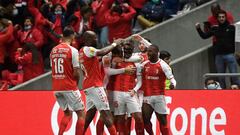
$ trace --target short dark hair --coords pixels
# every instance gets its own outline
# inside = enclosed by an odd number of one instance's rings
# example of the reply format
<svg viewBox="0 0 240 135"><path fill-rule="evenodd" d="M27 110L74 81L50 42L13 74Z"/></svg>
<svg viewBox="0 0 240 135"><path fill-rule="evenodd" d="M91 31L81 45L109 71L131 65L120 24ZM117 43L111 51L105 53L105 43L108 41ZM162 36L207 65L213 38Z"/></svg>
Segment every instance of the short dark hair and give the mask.
<svg viewBox="0 0 240 135"><path fill-rule="evenodd" d="M161 59L170 58L171 56L171 54L167 51L164 50L160 51L159 59L160 58Z"/></svg>
<svg viewBox="0 0 240 135"><path fill-rule="evenodd" d="M158 53L159 51L159 47L157 45L153 44L151 45L150 46L150 47L154 47Z"/></svg>
<svg viewBox="0 0 240 135"><path fill-rule="evenodd" d="M205 86L207 86L208 81L213 80L215 82L218 80L214 77L208 77L206 78L204 84L205 82Z"/></svg>
<svg viewBox="0 0 240 135"><path fill-rule="evenodd" d="M35 21L34 23L34 20L32 16L27 16L26 18L25 16L24 23L28 18L30 20L33 25L34 25Z"/></svg>
<svg viewBox="0 0 240 135"><path fill-rule="evenodd" d="M86 6L81 7L80 11L81 9L81 14L85 14L89 12L92 12L92 8L91 7L87 5L88 6Z"/></svg>
<svg viewBox="0 0 240 135"><path fill-rule="evenodd" d="M70 26L66 26L63 31L63 37L69 37L75 33L72 27Z"/></svg>
<svg viewBox="0 0 240 135"><path fill-rule="evenodd" d="M217 14L217 15L221 14L225 14L225 16L227 16L227 12L223 10L219 10Z"/></svg>

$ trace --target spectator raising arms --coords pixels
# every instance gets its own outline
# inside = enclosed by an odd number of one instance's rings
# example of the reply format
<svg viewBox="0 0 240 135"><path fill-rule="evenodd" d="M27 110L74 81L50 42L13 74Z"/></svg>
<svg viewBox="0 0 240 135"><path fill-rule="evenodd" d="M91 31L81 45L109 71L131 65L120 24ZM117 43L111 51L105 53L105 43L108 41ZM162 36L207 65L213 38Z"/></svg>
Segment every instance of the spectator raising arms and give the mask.
<svg viewBox="0 0 240 135"><path fill-rule="evenodd" d="M133 8L126 3L120 5L114 4L113 4L111 9L107 11L105 15L106 21L108 25L109 32L108 38L109 36L109 41L112 43L114 39L123 38L125 38L131 35L132 33L132 19L133 19L136 12Z"/></svg>
<svg viewBox="0 0 240 135"><path fill-rule="evenodd" d="M29 80L40 75L44 73L44 69L43 60L40 52L39 52L37 48L34 44L30 43L26 43L25 45L24 43L23 49L19 47L16 53L15 58L17 64L22 65L23 71L23 80L24 82Z"/></svg>
<svg viewBox="0 0 240 135"><path fill-rule="evenodd" d="M0 80L1 78L1 73L4 67L4 60L6 52L6 46L7 48L6 44L10 38L13 32L13 27L12 22L6 19L1 19L0 22Z"/></svg>
<svg viewBox="0 0 240 135"><path fill-rule="evenodd" d="M221 10L219 11L218 12L218 24L220 25L216 25L210 28L211 29L207 32L203 32L201 28L199 23L196 23L196 28L200 36L204 39L210 38L211 36L215 36L216 39L215 44L213 47L214 51L215 55L216 54L215 58L215 62L216 68L218 73L225 73L226 71L226 67L228 67L230 73L237 73L237 63L234 55L235 51L235 26L230 24L228 20L225 18L227 18L227 14L225 11ZM222 88L224 89L226 88L225 79L226 78L219 77L219 81ZM236 84L239 85L239 81L237 77L231 77L231 84L234 85Z"/></svg>

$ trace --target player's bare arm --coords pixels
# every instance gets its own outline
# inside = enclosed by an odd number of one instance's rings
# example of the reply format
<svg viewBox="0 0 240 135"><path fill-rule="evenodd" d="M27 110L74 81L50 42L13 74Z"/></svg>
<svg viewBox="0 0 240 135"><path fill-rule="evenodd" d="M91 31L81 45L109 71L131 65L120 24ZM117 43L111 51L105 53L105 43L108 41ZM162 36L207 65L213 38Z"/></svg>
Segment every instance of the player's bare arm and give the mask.
<svg viewBox="0 0 240 135"><path fill-rule="evenodd" d="M122 39L118 39L116 40L109 46L105 47L101 49L96 52L96 56L103 56L107 54L115 48L116 46L121 45L122 42L123 44L124 40Z"/></svg>

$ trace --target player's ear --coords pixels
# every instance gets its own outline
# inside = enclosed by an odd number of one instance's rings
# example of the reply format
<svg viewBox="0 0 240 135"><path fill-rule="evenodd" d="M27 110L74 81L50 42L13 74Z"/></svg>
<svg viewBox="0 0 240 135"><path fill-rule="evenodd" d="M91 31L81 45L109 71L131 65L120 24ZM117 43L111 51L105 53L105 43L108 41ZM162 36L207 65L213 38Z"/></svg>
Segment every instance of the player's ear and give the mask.
<svg viewBox="0 0 240 135"><path fill-rule="evenodd" d="M158 52L158 59L160 55L160 52Z"/></svg>

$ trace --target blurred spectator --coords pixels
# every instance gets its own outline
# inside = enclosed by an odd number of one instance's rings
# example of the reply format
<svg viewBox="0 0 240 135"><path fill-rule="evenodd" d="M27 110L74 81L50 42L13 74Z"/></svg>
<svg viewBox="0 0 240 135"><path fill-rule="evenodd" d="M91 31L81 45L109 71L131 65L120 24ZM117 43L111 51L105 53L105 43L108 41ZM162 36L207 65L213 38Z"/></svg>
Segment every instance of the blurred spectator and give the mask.
<svg viewBox="0 0 240 135"><path fill-rule="evenodd" d="M40 51L40 49L43 45L44 41L43 40L43 36L41 32L41 31L38 30L34 25L34 23L33 18L29 17L26 17L25 21L24 22L23 29L18 30L17 35L19 40L22 45L27 43L31 43L34 44Z"/></svg>
<svg viewBox="0 0 240 135"><path fill-rule="evenodd" d="M82 38L81 40L82 34L86 31L91 30L92 32L93 28L93 21L92 8L88 6L83 6L81 9L81 11L76 11L73 15L69 17L68 24L72 26L77 35L75 39L72 44L72 46L76 48L76 49L80 49L80 47L82 44Z"/></svg>
<svg viewBox="0 0 240 135"><path fill-rule="evenodd" d="M41 54L38 50L37 46L31 43L27 43L25 44L24 45L22 50L22 48L18 48L18 49L15 56L16 63L22 66L23 70L23 80L24 82L29 80L40 75L44 73L44 67L43 60Z"/></svg>
<svg viewBox="0 0 240 135"><path fill-rule="evenodd" d="M4 68L4 60L7 53L6 51L7 45L7 43L10 39L13 32L13 26L11 21L6 19L0 19L0 80L1 78L1 73Z"/></svg>
<svg viewBox="0 0 240 135"><path fill-rule="evenodd" d="M161 0L151 0L147 2L143 7L141 11L141 15L138 16L138 20L140 24L141 24L143 28L147 28L152 26L160 22L162 22L164 15L164 9L163 4Z"/></svg>
<svg viewBox="0 0 240 135"><path fill-rule="evenodd" d="M208 22L209 23L209 27L212 27L214 25L218 25L218 12L224 9L221 9L220 5L218 3L214 3L211 7L211 11L212 15L208 17L207 23ZM229 23L232 24L234 23L234 19L231 13L229 12L226 13L227 17L228 18L226 18Z"/></svg>
<svg viewBox="0 0 240 135"><path fill-rule="evenodd" d="M220 82L217 82L215 78L212 78L210 77L205 79L205 84L204 89L222 89L219 83Z"/></svg>
<svg viewBox="0 0 240 135"><path fill-rule="evenodd" d="M231 85L231 87L230 88L234 90L239 90L239 85Z"/></svg>
<svg viewBox="0 0 240 135"><path fill-rule="evenodd" d="M48 16L49 20L53 23L53 30L58 34L62 34L62 31L64 27L66 22L65 21L65 10L61 4L57 4L53 6L51 12L49 12Z"/></svg>
<svg viewBox="0 0 240 135"><path fill-rule="evenodd" d="M108 43L108 29L105 19L105 13L110 9L112 4L113 4L114 0L98 0L94 1L91 5L92 9L93 9L94 21L94 31L98 34L98 38L100 43L102 46L102 47L107 45Z"/></svg>
<svg viewBox="0 0 240 135"><path fill-rule="evenodd" d="M122 38L126 38L132 34L132 19L133 19L136 12L133 8L126 3L118 5L117 4L113 4L112 8L106 12L105 16L107 25L108 25L109 32L107 33L110 35L108 35L110 43L112 43L114 39Z"/></svg>
<svg viewBox="0 0 240 135"><path fill-rule="evenodd" d="M2 80L3 80L7 82L8 82L8 87L12 87L22 83L23 81L23 74L20 70L20 72L13 73L8 70L4 70L2 73L2 77L3 75Z"/></svg>
<svg viewBox="0 0 240 135"><path fill-rule="evenodd" d="M171 54L167 51L164 50L160 51L160 53L159 58L166 62L170 67L171 58ZM168 79L166 79L165 84L165 88L166 90L170 90L171 81Z"/></svg>
<svg viewBox="0 0 240 135"><path fill-rule="evenodd" d="M131 6L136 10L136 14L133 21L133 33L137 33L141 31L142 29L140 25L137 20L137 16L141 14L141 10L145 4L148 0L129 0L129 2L130 6Z"/></svg>
<svg viewBox="0 0 240 135"><path fill-rule="evenodd" d="M179 0L162 0L163 4L164 11L164 15L163 20L166 20L172 17L172 15L177 14L177 12L179 9L180 5Z"/></svg>
<svg viewBox="0 0 240 135"><path fill-rule="evenodd" d="M209 31L209 29L215 25L218 25L218 22L217 15L220 10L222 10L219 4L217 3L215 3L211 5L211 14L208 18L206 22L204 22L204 31ZM210 72L216 72L216 69L214 64L213 64L215 60L215 58L214 60L216 54L215 54L213 50L216 40L215 36L213 36L212 39L212 44L213 46L208 50L209 60L209 66ZM227 19L230 24L233 24L234 20L234 19L231 13L229 12L227 12Z"/></svg>
<svg viewBox="0 0 240 135"><path fill-rule="evenodd" d="M225 73L226 71L226 67L228 67L230 73L237 73L237 63L234 55L235 51L235 26L230 24L228 20L226 19L227 15L227 13L225 11L221 10L219 11L218 12L218 25L213 25L215 26L211 27L209 31L205 32L203 32L201 28L199 23L196 23L196 28L200 36L204 39L210 38L211 36L215 36L216 39L215 44L213 47L214 51L215 55L216 54L215 58L215 62L216 68L218 73ZM224 89L226 88L225 79L224 77L219 77L219 81L222 88ZM236 84L239 85L239 79L236 77L231 77L231 85L232 85Z"/></svg>

